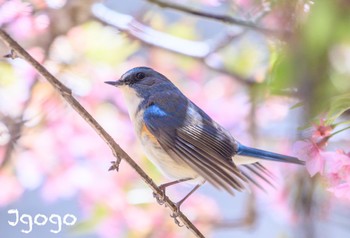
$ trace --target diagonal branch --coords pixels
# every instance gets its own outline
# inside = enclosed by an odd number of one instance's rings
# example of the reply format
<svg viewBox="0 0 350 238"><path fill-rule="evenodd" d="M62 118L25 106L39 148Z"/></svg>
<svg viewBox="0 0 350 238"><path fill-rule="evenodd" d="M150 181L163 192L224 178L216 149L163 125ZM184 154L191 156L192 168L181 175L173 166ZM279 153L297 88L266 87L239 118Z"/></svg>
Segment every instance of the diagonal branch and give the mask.
<svg viewBox="0 0 350 238"><path fill-rule="evenodd" d="M92 12L96 19L97 20L105 24L111 25L127 35L128 37L136 39L147 45L153 46L201 60L208 68L231 76L241 83L250 85L256 83L255 78L246 78L234 72L226 70L222 62L219 62L215 57L215 52L221 48L225 47L225 43L230 42L240 37L246 33L248 29L244 29L238 32L230 30L224 35L216 39L210 39L202 41L196 41L179 38L156 30L141 23L131 16L114 11L100 3L92 4ZM255 18L259 20L264 14Z"/></svg>
<svg viewBox="0 0 350 238"><path fill-rule="evenodd" d="M249 28L263 33L277 35L285 35L282 33L287 33L279 30L272 29L261 26L260 26L254 22L254 21L237 18L230 16L201 11L178 4L171 2L167 2L156 0L146 0L149 2L157 5L162 8L166 8L173 9L179 11L197 16L203 17L214 20L222 22Z"/></svg>
<svg viewBox="0 0 350 238"><path fill-rule="evenodd" d="M149 176L138 166L135 162L113 139L98 123L86 110L72 95L71 90L63 84L57 79L45 68L39 63L26 51L4 31L0 28L0 39L12 50L20 57L27 61L30 64L47 80L68 103L96 132L107 144L110 148L116 158L116 161L112 168L118 169L119 164L122 158L136 171L150 188L159 196L163 196L162 192ZM202 233L194 226L184 214L180 210L178 218L196 237L204 237ZM169 198L165 196L164 201L166 205L174 212L177 212L177 208L173 202Z"/></svg>

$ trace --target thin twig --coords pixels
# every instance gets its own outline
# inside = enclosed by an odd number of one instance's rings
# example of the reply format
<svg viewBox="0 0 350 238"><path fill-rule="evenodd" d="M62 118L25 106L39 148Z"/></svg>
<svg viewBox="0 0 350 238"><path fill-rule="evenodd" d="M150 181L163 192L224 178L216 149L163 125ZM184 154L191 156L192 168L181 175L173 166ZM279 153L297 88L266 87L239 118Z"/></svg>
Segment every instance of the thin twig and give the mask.
<svg viewBox="0 0 350 238"><path fill-rule="evenodd" d="M23 121L22 116L14 118L7 116L1 115L1 119L5 124L8 130L8 132L10 136L10 138L5 148L5 152L3 156L2 161L0 161L0 169L4 167L10 162L11 156L16 147L16 142L20 139L22 131L25 121Z"/></svg>
<svg viewBox="0 0 350 238"><path fill-rule="evenodd" d="M156 0L146 0L149 2L158 5L159 7L172 9L197 16L203 17L222 22L241 26L249 28L263 33L277 35L284 35L287 33L280 30L277 30L271 29L261 26L257 25L255 22L248 20L241 19L225 15L215 14L216 13L205 12L190 8L186 6L173 3L174 2L167 2Z"/></svg>
<svg viewBox="0 0 350 238"><path fill-rule="evenodd" d="M201 41L194 41L180 38L155 30L137 21L136 19L129 15L120 13L112 10L100 3L97 3L92 5L92 12L96 19L104 24L110 25L116 28L120 31L126 34L130 38L136 39L147 45L153 46L177 53L183 55L197 59L201 61L209 68L215 71L231 76L243 84L253 84L257 81L251 77L244 77L234 72L226 70L222 62L220 62L216 59L213 60L214 51L224 47L221 41L230 42L244 35L247 31L246 29L236 32L229 31L226 36L224 36L218 39L212 39Z"/></svg>
<svg viewBox="0 0 350 238"><path fill-rule="evenodd" d="M98 123L86 110L72 95L71 90L63 84L57 79L45 68L39 63L26 51L4 31L0 28L0 38L10 49L15 51L19 56L25 60L35 68L57 91L79 115L84 119L109 146L113 153L116 158L115 167L113 168L118 168L121 159L123 159L138 173L145 182L157 195L162 196L162 192L149 176L138 166L135 162L113 139ZM196 237L205 237L180 210L178 218ZM178 210L174 203L167 197L165 195L164 202L173 212L177 212Z"/></svg>
<svg viewBox="0 0 350 238"><path fill-rule="evenodd" d="M10 159L16 148L17 141L21 138L25 126L25 122L24 116L27 109L33 98L33 93L35 86L39 83L39 79L40 75L36 74L34 79L29 86L29 94L28 98L24 101L20 115L15 118L11 118L13 123L10 123L11 129L11 138L6 147L5 152L2 163L0 163L0 168L6 166ZM44 60L46 60L48 56L50 48L55 38L55 34L51 30L50 37L48 37L47 42L42 48L44 49ZM16 52L12 48L9 54L4 55L3 57L8 58L14 59L19 58Z"/></svg>

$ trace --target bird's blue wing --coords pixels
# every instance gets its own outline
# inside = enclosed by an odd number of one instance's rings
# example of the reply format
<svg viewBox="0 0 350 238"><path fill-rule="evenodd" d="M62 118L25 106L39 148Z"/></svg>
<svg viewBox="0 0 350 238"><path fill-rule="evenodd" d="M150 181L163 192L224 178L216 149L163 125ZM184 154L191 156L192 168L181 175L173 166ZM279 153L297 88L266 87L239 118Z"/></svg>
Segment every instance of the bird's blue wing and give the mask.
<svg viewBox="0 0 350 238"><path fill-rule="evenodd" d="M189 101L178 97L172 97L170 105L167 103L166 107L160 102L150 102L144 113L144 121L147 128L157 139L162 148L175 160L181 161L187 164L201 176L216 187L227 191L233 194L233 189L240 191L244 189L244 183L247 179L234 164L231 157L235 154L235 149L231 137L222 131L222 128L213 121L206 114L201 116L202 111ZM193 109L196 115L189 115L189 107Z"/></svg>

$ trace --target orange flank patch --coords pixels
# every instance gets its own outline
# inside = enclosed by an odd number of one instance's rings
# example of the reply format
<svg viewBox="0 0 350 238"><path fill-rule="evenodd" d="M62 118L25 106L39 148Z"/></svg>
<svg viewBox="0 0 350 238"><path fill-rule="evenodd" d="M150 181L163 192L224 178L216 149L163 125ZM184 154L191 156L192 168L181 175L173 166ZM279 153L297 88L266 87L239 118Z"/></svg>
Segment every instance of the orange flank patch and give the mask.
<svg viewBox="0 0 350 238"><path fill-rule="evenodd" d="M143 137L147 136L153 143L157 143L158 142L157 140L151 132L150 132L145 124L143 124L141 130L141 136Z"/></svg>

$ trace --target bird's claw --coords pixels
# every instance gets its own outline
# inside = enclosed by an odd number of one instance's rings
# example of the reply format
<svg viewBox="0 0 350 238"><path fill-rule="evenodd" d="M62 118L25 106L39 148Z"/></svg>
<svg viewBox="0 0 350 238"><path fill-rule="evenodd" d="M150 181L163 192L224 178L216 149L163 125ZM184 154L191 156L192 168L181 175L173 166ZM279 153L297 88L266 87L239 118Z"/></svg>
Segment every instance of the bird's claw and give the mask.
<svg viewBox="0 0 350 238"><path fill-rule="evenodd" d="M165 189L161 187L160 188L161 192L160 194L155 192L153 192L153 196L156 200L159 205L163 205L165 202Z"/></svg>
<svg viewBox="0 0 350 238"><path fill-rule="evenodd" d="M177 219L177 214L176 216L172 216L175 214L171 214L173 215L169 215L174 219L175 224L179 226L179 227L183 227L184 225L180 223L179 219Z"/></svg>
<svg viewBox="0 0 350 238"><path fill-rule="evenodd" d="M153 197L157 199L158 204L162 205L165 204L166 193L165 188L170 185L168 184L162 184L164 185L160 185L159 188L160 192L153 192ZM177 218L180 216L181 210L180 212L180 207L184 200L183 198L182 200L174 204L175 205L175 209L171 215L169 216L172 217L174 220L175 224L179 226L179 227L183 227L184 225L179 222L181 221Z"/></svg>
<svg viewBox="0 0 350 238"><path fill-rule="evenodd" d="M177 218L180 214L180 204L176 203L175 206L176 206L176 210L169 216L171 217L174 219L175 225L176 223L179 227L183 227L183 225L181 225L179 220Z"/></svg>
<svg viewBox="0 0 350 238"><path fill-rule="evenodd" d="M159 205L163 205L165 203L164 198L165 200L165 196L163 195L158 194L154 192L153 195L156 199L156 200Z"/></svg>

